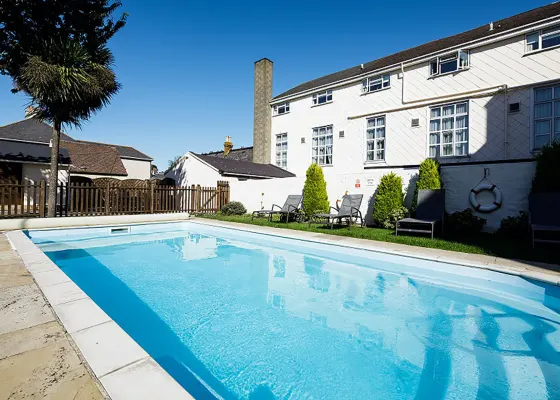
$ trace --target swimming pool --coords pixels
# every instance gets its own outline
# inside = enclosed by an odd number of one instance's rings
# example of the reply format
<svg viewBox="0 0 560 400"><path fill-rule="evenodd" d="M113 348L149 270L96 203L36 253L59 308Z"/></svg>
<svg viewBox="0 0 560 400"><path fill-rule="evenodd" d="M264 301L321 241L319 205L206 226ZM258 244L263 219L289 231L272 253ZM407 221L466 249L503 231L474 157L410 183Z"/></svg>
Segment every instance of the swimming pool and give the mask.
<svg viewBox="0 0 560 400"><path fill-rule="evenodd" d="M111 228L70 229L61 231L31 231L27 234L56 264L195 398L292 399L554 399L560 396L560 287L493 272L417 259L185 222L181 223L135 226L111 233Z"/></svg>

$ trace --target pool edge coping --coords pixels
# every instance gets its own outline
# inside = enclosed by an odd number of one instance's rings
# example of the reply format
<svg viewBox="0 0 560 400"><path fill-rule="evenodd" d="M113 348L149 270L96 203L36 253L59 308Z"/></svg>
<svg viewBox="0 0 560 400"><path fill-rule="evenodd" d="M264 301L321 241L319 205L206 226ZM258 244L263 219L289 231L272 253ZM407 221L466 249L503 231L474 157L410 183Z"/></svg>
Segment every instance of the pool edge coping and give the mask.
<svg viewBox="0 0 560 400"><path fill-rule="evenodd" d="M282 228L252 225L243 223L191 217L187 222L217 227L290 239L302 240L311 242L374 252L389 255L406 257L429 261L441 262L453 265L471 268L482 269L502 273L553 285L560 286L560 272L552 271L542 271L546 268L531 265L521 260L508 260L512 263L525 265L515 267L504 263L507 259L498 259L497 257L478 254L465 253L386 242L381 242L373 240L331 235L323 233L300 231ZM475 258L485 258L487 262L471 260ZM439 253L443 253L437 257L428 253ZM448 253L459 254L455 258ZM553 264L537 263L544 266Z"/></svg>
<svg viewBox="0 0 560 400"><path fill-rule="evenodd" d="M12 248L20 258L47 302L56 318L63 327L79 357L84 362L86 369L92 373L94 379L108 395L111 400L127 400L132 398L126 394L142 392L147 394L154 393L153 379L148 381L140 379L142 372L151 374L150 378L159 378L157 384L157 391L159 395L169 399L195 399L192 395L184 388L114 320L109 316L84 292L52 261L41 250L21 229L4 232ZM100 344L101 338L97 337L94 344L90 337L90 343L79 338L92 329L112 323L118 328L119 342L113 341L102 344L103 353L121 354L124 345L128 353L136 353L135 355L127 354L123 356L129 359L125 362L116 362L117 366L113 366L108 370L102 369L97 362L92 362L91 354L92 348L86 349L86 343L89 347ZM78 321L76 317L64 316L63 311L64 306L70 304L75 305L81 302L72 313L82 315L82 320ZM103 323L90 314L91 310L87 308L93 303L103 315ZM67 285L66 294L57 294L49 293L50 288L60 285ZM68 289L75 294L80 292L80 297L60 302L54 300L68 295ZM91 323L76 329L72 329L71 324L84 325L83 316ZM111 384L108 380L114 377L119 378L120 385ZM122 379L122 374L129 373L129 379ZM51 275L50 279L45 279L46 274ZM82 304L89 299L89 305ZM74 227L64 227L70 230ZM147 389L142 391L142 385ZM181 220L176 222L185 222Z"/></svg>

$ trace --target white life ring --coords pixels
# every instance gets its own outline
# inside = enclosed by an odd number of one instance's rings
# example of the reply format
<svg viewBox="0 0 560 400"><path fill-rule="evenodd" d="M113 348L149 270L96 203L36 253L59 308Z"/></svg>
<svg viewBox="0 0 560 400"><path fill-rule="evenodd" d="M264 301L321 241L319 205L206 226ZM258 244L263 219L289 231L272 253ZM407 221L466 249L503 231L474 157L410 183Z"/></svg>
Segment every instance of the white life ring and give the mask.
<svg viewBox="0 0 560 400"><path fill-rule="evenodd" d="M496 185L487 182L483 183L481 182L471 190L470 195L470 201L473 207L476 211L483 212L492 212L496 210L501 206L502 202L502 196L501 192ZM494 202L491 204L483 206L478 202L476 197L480 192L485 190L490 191L494 194Z"/></svg>

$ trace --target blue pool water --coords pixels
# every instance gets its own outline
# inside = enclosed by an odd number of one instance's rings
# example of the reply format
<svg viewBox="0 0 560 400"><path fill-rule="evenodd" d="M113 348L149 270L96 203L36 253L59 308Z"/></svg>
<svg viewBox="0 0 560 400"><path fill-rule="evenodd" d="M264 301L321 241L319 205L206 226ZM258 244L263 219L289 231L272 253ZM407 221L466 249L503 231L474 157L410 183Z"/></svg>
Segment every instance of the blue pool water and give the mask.
<svg viewBox="0 0 560 400"><path fill-rule="evenodd" d="M493 272L334 246L188 223L133 227L130 234L109 235L106 229L28 232L48 256L183 386L197 398L254 399L398 399L435 400L560 399L560 288Z"/></svg>

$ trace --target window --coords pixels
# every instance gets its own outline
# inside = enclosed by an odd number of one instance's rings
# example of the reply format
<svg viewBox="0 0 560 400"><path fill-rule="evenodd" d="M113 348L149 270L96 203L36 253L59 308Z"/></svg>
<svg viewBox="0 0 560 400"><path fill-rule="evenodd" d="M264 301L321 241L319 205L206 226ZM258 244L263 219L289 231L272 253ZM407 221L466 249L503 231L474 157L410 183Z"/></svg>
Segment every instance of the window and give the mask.
<svg viewBox="0 0 560 400"><path fill-rule="evenodd" d="M368 93L378 91L382 89L390 87L390 74L381 75L367 78L362 82L362 93Z"/></svg>
<svg viewBox="0 0 560 400"><path fill-rule="evenodd" d="M531 33L526 36L526 53L558 46L560 45L560 25L554 27L546 29Z"/></svg>
<svg viewBox="0 0 560 400"><path fill-rule="evenodd" d="M385 116L378 117L367 119L366 143L367 141L366 153L366 161L373 161L384 160L385 150Z"/></svg>
<svg viewBox="0 0 560 400"><path fill-rule="evenodd" d="M560 140L560 86L553 87L537 88L534 91L534 106L533 110L534 120L534 148L539 149L546 145L550 144L552 140Z"/></svg>
<svg viewBox="0 0 560 400"><path fill-rule="evenodd" d="M312 137L312 162L321 165L332 165L333 149L333 129L332 125L328 126L313 128Z"/></svg>
<svg viewBox="0 0 560 400"><path fill-rule="evenodd" d="M326 90L326 91L315 94L312 97L312 101L313 105L319 105L328 103L332 102L332 90Z"/></svg>
<svg viewBox="0 0 560 400"><path fill-rule="evenodd" d="M460 51L438 57L430 61L430 76L435 76L454 72L463 70L469 68L469 53L466 51Z"/></svg>
<svg viewBox="0 0 560 400"><path fill-rule="evenodd" d="M287 168L287 156L288 146L287 137L287 133L276 134L276 166L283 168Z"/></svg>
<svg viewBox="0 0 560 400"><path fill-rule="evenodd" d="M281 115L287 113L289 113L290 109L290 106L288 102L277 105L274 105L273 108L273 115Z"/></svg>
<svg viewBox="0 0 560 400"><path fill-rule="evenodd" d="M461 103L440 106L430 108L429 143L429 157L463 156L468 154L468 105L465 101Z"/></svg>

